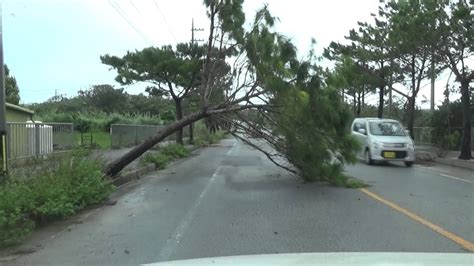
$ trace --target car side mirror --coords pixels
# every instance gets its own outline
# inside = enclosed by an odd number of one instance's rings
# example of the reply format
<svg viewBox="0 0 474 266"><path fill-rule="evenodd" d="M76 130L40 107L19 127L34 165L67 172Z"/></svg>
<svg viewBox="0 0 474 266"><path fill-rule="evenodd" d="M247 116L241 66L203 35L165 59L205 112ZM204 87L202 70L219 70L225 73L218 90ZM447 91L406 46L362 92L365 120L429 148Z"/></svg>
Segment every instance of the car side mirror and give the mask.
<svg viewBox="0 0 474 266"><path fill-rule="evenodd" d="M361 135L362 134L366 135L366 130L362 128L359 128L358 131Z"/></svg>

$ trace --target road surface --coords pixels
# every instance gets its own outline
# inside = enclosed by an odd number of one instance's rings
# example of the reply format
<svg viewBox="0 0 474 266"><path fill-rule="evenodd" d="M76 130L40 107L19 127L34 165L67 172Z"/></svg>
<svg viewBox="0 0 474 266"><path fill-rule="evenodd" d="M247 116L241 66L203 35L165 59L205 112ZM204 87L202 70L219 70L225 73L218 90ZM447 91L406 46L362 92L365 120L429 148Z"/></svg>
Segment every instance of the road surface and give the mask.
<svg viewBox="0 0 474 266"><path fill-rule="evenodd" d="M39 230L19 248L22 254L2 254L5 265L81 264L86 265L130 265L180 259L235 255L273 253L319 252L467 252L474 239L473 210L474 179L472 172L456 169L418 166L407 168L400 165L367 166L362 164L347 167L347 173L365 181L373 186L365 190L341 188L319 183L303 183L272 164L262 154L232 139L227 139L217 146L199 150L189 158L120 188L115 195L117 202L114 206L104 206L87 212L68 221Z"/></svg>

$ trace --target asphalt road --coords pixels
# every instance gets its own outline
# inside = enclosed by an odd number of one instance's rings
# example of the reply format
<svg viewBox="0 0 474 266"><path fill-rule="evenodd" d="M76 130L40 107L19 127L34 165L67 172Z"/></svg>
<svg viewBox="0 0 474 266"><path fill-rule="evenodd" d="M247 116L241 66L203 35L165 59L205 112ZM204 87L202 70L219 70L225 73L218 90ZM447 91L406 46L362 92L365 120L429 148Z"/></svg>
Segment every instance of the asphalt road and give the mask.
<svg viewBox="0 0 474 266"><path fill-rule="evenodd" d="M348 189L313 183L303 183L272 164L262 154L230 138L217 146L197 151L189 158L120 188L115 195L117 204L91 210L70 220L41 229L19 248L22 254L2 254L5 265L79 265L128 265L189 258L271 253L330 252L468 252L463 244L474 242L474 182L473 172L439 167L420 167L406 168L399 165L368 166L359 164L347 168L347 173L372 185L368 190ZM430 225L439 226L440 231L433 230Z"/></svg>

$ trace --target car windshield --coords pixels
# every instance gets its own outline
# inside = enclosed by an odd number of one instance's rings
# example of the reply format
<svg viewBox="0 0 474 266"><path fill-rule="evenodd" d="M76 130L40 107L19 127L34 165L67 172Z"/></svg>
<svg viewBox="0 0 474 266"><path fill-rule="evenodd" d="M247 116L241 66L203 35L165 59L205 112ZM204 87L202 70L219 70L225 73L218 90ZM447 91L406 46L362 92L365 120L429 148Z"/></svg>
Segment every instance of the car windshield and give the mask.
<svg viewBox="0 0 474 266"><path fill-rule="evenodd" d="M406 136L404 129L398 122L388 122L384 121L378 122L369 122L370 128L370 132L372 135L383 136Z"/></svg>

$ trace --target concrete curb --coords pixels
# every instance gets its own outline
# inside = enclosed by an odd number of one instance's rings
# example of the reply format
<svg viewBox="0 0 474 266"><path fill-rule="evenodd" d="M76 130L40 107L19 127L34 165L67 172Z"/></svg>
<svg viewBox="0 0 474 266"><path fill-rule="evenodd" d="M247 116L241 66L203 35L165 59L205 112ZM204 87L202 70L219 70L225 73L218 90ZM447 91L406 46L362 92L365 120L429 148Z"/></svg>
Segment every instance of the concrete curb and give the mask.
<svg viewBox="0 0 474 266"><path fill-rule="evenodd" d="M474 171L474 163L461 160L448 159L442 158L437 158L436 157L435 162L445 165L463 168L465 169L472 170Z"/></svg>
<svg viewBox="0 0 474 266"><path fill-rule="evenodd" d="M437 157L435 153L434 152L424 151L415 151L415 160L416 162L420 162L435 161Z"/></svg>
<svg viewBox="0 0 474 266"><path fill-rule="evenodd" d="M156 168L154 164L149 164L145 166L134 170L129 171L119 175L118 177L112 180L112 184L117 187L132 181L132 180L136 180L140 178L142 176L146 174L155 170L156 170Z"/></svg>

